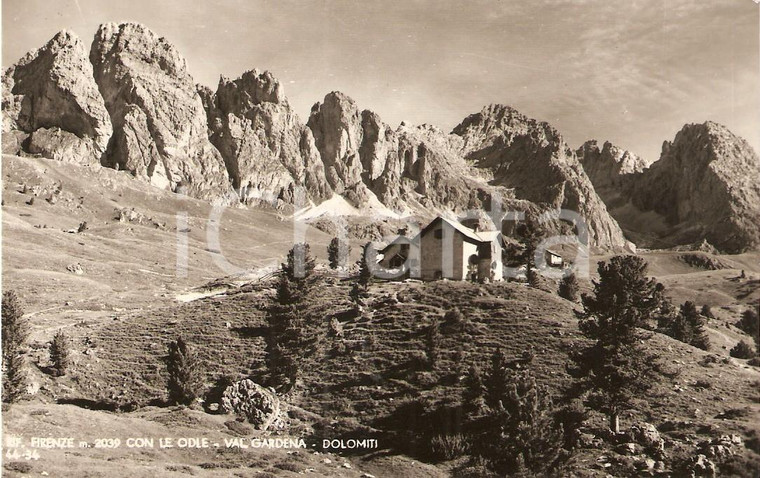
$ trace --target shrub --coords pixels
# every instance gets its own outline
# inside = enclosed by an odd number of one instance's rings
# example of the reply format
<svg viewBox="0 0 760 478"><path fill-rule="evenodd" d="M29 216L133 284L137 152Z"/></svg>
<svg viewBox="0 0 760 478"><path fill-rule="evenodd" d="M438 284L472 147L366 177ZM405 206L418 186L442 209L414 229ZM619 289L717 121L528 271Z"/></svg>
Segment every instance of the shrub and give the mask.
<svg viewBox="0 0 760 478"><path fill-rule="evenodd" d="M443 322L447 329L459 332L464 332L467 328L469 322L462 312L457 308L455 308L446 312L443 318Z"/></svg>
<svg viewBox="0 0 760 478"><path fill-rule="evenodd" d="M700 314L705 317L708 318L715 318L710 305L706 304L704 304L701 309Z"/></svg>
<svg viewBox="0 0 760 478"><path fill-rule="evenodd" d="M166 361L169 377L168 382L169 402L172 404L178 404L189 405L198 395L201 388L199 364L197 360L196 356L182 337L178 337L177 339L169 344Z"/></svg>
<svg viewBox="0 0 760 478"><path fill-rule="evenodd" d="M735 358L744 359L751 359L757 356L751 346L742 340L734 347L730 351L730 356Z"/></svg>
<svg viewBox="0 0 760 478"><path fill-rule="evenodd" d="M431 457L435 460L451 460L469 453L469 443L467 437L461 434L447 435L434 435L430 441L430 451Z"/></svg>
<svg viewBox="0 0 760 478"><path fill-rule="evenodd" d="M530 472L540 475L544 475L556 466L559 460L562 441L562 429L556 423L552 415L553 404L547 388L539 386L530 371L508 371L506 378L506 391L491 409L485 419L485 427L483 437L476 442L477 446L473 445L473 452L487 458L492 464L495 471L505 474ZM489 395L493 394L494 390L489 390Z"/></svg>
<svg viewBox="0 0 760 478"><path fill-rule="evenodd" d="M49 349L50 359L55 376L62 376L66 374L70 364L70 342L65 333L60 329L55 335Z"/></svg>
<svg viewBox="0 0 760 478"><path fill-rule="evenodd" d="M431 324L428 326L426 334L426 355L430 368L436 368L438 361L441 342L440 324L437 318L433 317Z"/></svg>
<svg viewBox="0 0 760 478"><path fill-rule="evenodd" d="M462 393L462 407L464 415L470 419L476 418L482 414L486 408L485 403L485 388L480 370L477 365L473 364L470 368L464 380L464 387Z"/></svg>
<svg viewBox="0 0 760 478"><path fill-rule="evenodd" d="M580 399L574 399L557 410L554 414L555 422L562 427L564 436L564 446L569 449L573 447L577 430L581 427L583 423L588 417L588 411Z"/></svg>
<svg viewBox="0 0 760 478"><path fill-rule="evenodd" d="M570 301L575 302L578 300L579 286L575 274L570 274L570 275L563 277L560 282L558 290L558 295L563 298Z"/></svg>

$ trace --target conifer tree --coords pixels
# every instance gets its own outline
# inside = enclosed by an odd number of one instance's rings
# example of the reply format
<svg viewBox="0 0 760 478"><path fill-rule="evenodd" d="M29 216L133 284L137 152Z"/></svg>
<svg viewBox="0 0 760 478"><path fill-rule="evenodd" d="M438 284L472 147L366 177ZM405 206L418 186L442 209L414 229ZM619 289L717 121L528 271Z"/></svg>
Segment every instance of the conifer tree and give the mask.
<svg viewBox="0 0 760 478"><path fill-rule="evenodd" d="M328 255L329 268L336 269L341 266L345 266L350 254L350 245L344 240L342 240L338 237L334 237L329 244L327 249Z"/></svg>
<svg viewBox="0 0 760 478"><path fill-rule="evenodd" d="M486 393L496 405L490 407L486 418L484 435L476 447L476 452L487 458L496 472L502 475L527 474L535 474L544 475L555 466L558 461L563 438L562 428L556 422L553 416L553 403L546 387L539 386L535 378L529 370L517 371L503 368L490 371L489 376L502 376L505 380L502 384L501 379L493 383L498 389L491 389L486 381ZM492 366L504 361L500 358L495 356Z"/></svg>
<svg viewBox="0 0 760 478"><path fill-rule="evenodd" d="M578 395L588 391L587 405L607 414L611 431L619 433L619 417L622 412L631 408L634 398L646 392L659 377L658 356L646 350L641 343L650 337L640 332L639 328L645 326L656 317L662 307L661 296L662 287L645 275L647 266L645 260L635 256L615 256L608 263L600 262L598 269L600 279L593 282L595 294L582 296L584 310L578 314L580 329L584 336L592 340L592 344L572 353L568 372L576 378L574 390Z"/></svg>
<svg viewBox="0 0 760 478"><path fill-rule="evenodd" d="M269 372L272 385L281 390L288 391L295 385L301 370L301 363L304 357L304 322L302 318L308 305L310 293L314 285L314 259L310 256L308 244L296 244L289 252L287 262L281 265L282 272L279 279L276 295L267 310L267 327L265 363Z"/></svg>
<svg viewBox="0 0 760 478"><path fill-rule="evenodd" d="M191 404L200 393L202 386L200 364L195 353L191 349L185 340L180 336L174 341L170 342L166 359L167 371L169 376L167 388L168 388L169 402L172 404L187 405Z"/></svg>
<svg viewBox="0 0 760 478"><path fill-rule="evenodd" d="M3 401L7 403L15 403L25 394L26 384L25 362L22 352L30 331L28 322L23 316L23 309L17 296L14 291L5 291L2 297L2 355L3 383Z"/></svg>
<svg viewBox="0 0 760 478"><path fill-rule="evenodd" d="M497 408L499 402L508 392L508 385L510 373L506 366L506 359L501 349L497 349L491 357L491 364L484 381L485 391L485 403L491 409Z"/></svg>
<svg viewBox="0 0 760 478"><path fill-rule="evenodd" d="M68 370L70 363L70 358L69 354L70 344L68 337L61 329L54 336L50 346L49 352L53 370L56 376L64 376Z"/></svg>
<svg viewBox="0 0 760 478"><path fill-rule="evenodd" d="M684 342L694 346L703 350L709 350L710 346L709 338L706 333L704 327L704 319L698 312L694 303L690 301L686 301L681 307L679 314L685 324L685 328L687 332Z"/></svg>
<svg viewBox="0 0 760 478"><path fill-rule="evenodd" d="M519 224L516 230L517 237L523 248L522 255L522 259L526 266L526 277L529 284L534 287L539 286L538 275L536 271L535 254L539 244L545 234L545 230L532 213L526 213L525 220Z"/></svg>
<svg viewBox="0 0 760 478"><path fill-rule="evenodd" d="M368 243L363 246L363 250L360 258L358 262L359 268L359 273L357 282L364 292L367 292L372 281L373 276L368 263L368 259L370 255L371 249L371 243Z"/></svg>
<svg viewBox="0 0 760 478"><path fill-rule="evenodd" d="M486 410L485 399L485 387L480 369L477 365L472 365L469 369L464 381L464 387L462 393L462 409L465 417L472 419L481 415Z"/></svg>

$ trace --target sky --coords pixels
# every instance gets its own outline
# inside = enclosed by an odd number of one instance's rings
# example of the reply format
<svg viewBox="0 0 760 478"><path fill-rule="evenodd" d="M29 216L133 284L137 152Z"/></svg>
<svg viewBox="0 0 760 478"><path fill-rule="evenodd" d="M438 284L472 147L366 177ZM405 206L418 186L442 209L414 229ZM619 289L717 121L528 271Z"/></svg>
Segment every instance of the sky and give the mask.
<svg viewBox="0 0 760 478"><path fill-rule="evenodd" d="M492 103L507 104L536 119L547 121L558 129L573 149L588 139L608 140L651 161L658 159L663 140L671 140L684 124L712 120L726 125L760 151L760 8L754 0L419 0L367 1L345 0L140 0L118 1L74 0L2 0L2 66L8 67L29 50L40 47L63 28L73 30L89 45L99 24L112 21L139 21L177 46L196 81L215 88L220 74L233 78L250 69L269 70L282 82L290 103L305 122L312 105L331 91L342 91L354 99L360 108L377 112L386 123L434 124L449 131L467 116Z"/></svg>

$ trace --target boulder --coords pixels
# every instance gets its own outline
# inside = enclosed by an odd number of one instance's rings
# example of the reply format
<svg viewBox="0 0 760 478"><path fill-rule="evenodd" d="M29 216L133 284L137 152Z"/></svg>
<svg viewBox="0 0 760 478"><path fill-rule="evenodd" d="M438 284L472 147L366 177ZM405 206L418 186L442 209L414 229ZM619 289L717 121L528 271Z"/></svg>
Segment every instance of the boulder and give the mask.
<svg viewBox="0 0 760 478"><path fill-rule="evenodd" d="M8 69L3 76L3 97L2 102L4 151L16 154L25 152L45 157L83 165L99 164L108 144L112 131L111 120L93 77L93 70L83 43L74 33L64 30L55 35L45 46L29 53Z"/></svg>
<svg viewBox="0 0 760 478"><path fill-rule="evenodd" d="M646 450L650 452L659 452L664 450L664 441L655 426L644 422L631 426L629 434L631 441L640 445Z"/></svg>
<svg viewBox="0 0 760 478"><path fill-rule="evenodd" d="M208 140L206 114L194 82L187 69L185 60L171 43L138 23L108 23L100 26L94 38L90 54L95 79L113 123L114 132L104 162L106 166L128 171L135 176L162 188L185 193L196 198L231 200L231 188L224 162L220 154Z"/></svg>
<svg viewBox="0 0 760 478"><path fill-rule="evenodd" d="M717 468L714 462L710 461L704 454L700 454L693 458L689 467L689 471L692 477L705 477L714 478L717 472Z"/></svg>
<svg viewBox="0 0 760 478"><path fill-rule="evenodd" d="M278 425L282 413L280 400L272 390L263 387L248 379L233 383L224 390L221 401L221 407L225 412L234 414L246 420L259 430L265 431Z"/></svg>

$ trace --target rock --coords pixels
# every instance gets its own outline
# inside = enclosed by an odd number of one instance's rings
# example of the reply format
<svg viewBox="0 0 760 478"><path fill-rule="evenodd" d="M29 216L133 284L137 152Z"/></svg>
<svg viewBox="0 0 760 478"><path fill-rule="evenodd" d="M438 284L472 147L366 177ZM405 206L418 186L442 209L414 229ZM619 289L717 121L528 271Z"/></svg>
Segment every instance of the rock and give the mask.
<svg viewBox="0 0 760 478"><path fill-rule="evenodd" d="M641 158L630 152L617 147L609 142L605 142L602 148L598 147L597 141L591 140L583 144L576 152L577 156L597 193L608 207L624 205L627 199L620 196L620 189L629 175L642 172L647 166L646 162ZM622 200L623 204L617 204Z"/></svg>
<svg viewBox="0 0 760 478"><path fill-rule="evenodd" d="M228 413L233 413L248 420L251 424L259 430L265 431L277 425L280 420L282 411L280 401L274 392L263 387L250 380L245 379L229 386L223 393L221 404L222 409Z"/></svg>
<svg viewBox="0 0 760 478"><path fill-rule="evenodd" d="M573 151L567 146L559 132L548 124L526 117L511 107L500 105L490 105L478 113L469 116L452 131L463 139L462 154L477 167L493 177L492 183L498 184L511 190L516 198L529 201L544 208L572 210L583 217L588 227L590 245L603 249L624 249L626 242L616 221L610 216Z"/></svg>
<svg viewBox="0 0 760 478"><path fill-rule="evenodd" d="M644 447L647 451L651 452L664 451L664 441L654 425L647 423L640 423L632 426L630 430L630 438L632 442L639 444Z"/></svg>
<svg viewBox="0 0 760 478"><path fill-rule="evenodd" d="M637 468L642 471L647 471L654 470L656 465L656 461L650 458L642 458L637 461Z"/></svg>
<svg viewBox="0 0 760 478"><path fill-rule="evenodd" d="M331 189L345 198L353 205L360 208L376 205L377 201L395 211L415 211L423 215L430 215L428 208L443 208L457 210L479 206L484 199L495 193L507 195L505 189L491 186L461 156L461 139L428 125L415 127L403 125L394 130L382 121L378 115L368 110L361 111L353 100L340 92L333 92L325 96L323 102L314 105L307 123L324 166L325 177Z"/></svg>
<svg viewBox="0 0 760 478"><path fill-rule="evenodd" d="M64 30L55 35L45 46L29 53L6 71L3 76L3 96L2 103L4 152L16 154L26 152L53 159L80 164L98 164L106 150L112 129L110 117L93 78L93 71L84 44L74 33ZM13 145L7 148L6 141Z"/></svg>
<svg viewBox="0 0 760 478"><path fill-rule="evenodd" d="M343 337L343 332L344 330L343 325L337 318L333 317L329 323L329 329L332 336L340 338Z"/></svg>
<svg viewBox="0 0 760 478"><path fill-rule="evenodd" d="M671 142L664 142L659 160L642 171L630 170L624 174L610 167L589 173L612 214L639 246L662 246L691 245L707 242L722 252L736 253L755 248L760 244L760 188L755 178L760 174L760 158L745 140L735 135L724 126L710 121L702 124L686 124ZM596 164L596 153L593 148L582 148L584 166ZM611 183L616 189L608 195L604 192ZM640 221L646 221L647 230L640 230Z"/></svg>
<svg viewBox="0 0 760 478"><path fill-rule="evenodd" d="M634 455L638 453L640 448L636 443L625 443L617 446L616 449L617 452L623 455Z"/></svg>
<svg viewBox="0 0 760 478"><path fill-rule="evenodd" d="M690 467L691 477L715 477L717 469L715 463L709 460L705 455L699 454L692 461Z"/></svg>
<svg viewBox="0 0 760 478"><path fill-rule="evenodd" d="M103 164L117 169L126 170L135 176L159 187L203 199L227 198L232 191L223 159L208 140L206 114L192 78L187 71L185 60L169 42L140 24L132 23L108 23L100 26L94 38L90 54L95 79L113 123L114 132Z"/></svg>
<svg viewBox="0 0 760 478"><path fill-rule="evenodd" d="M601 448L604 443L603 439L595 436L593 434L576 431L576 443L578 447L583 448Z"/></svg>
<svg viewBox="0 0 760 478"><path fill-rule="evenodd" d="M67 265L66 270L75 274L80 275L84 274L84 271L81 265L82 264L77 263L75 264Z"/></svg>
<svg viewBox="0 0 760 478"><path fill-rule="evenodd" d="M271 73L251 70L234 81L221 77L215 94L205 88L198 89L208 116L208 128L210 140L222 154L233 186L239 192L242 202L251 203L262 201L272 203L281 200L290 203L311 199L318 203L330 197L331 192L324 177L324 171L309 132L292 110L285 97L280 83ZM306 193L303 197L296 198L295 186L304 186Z"/></svg>

